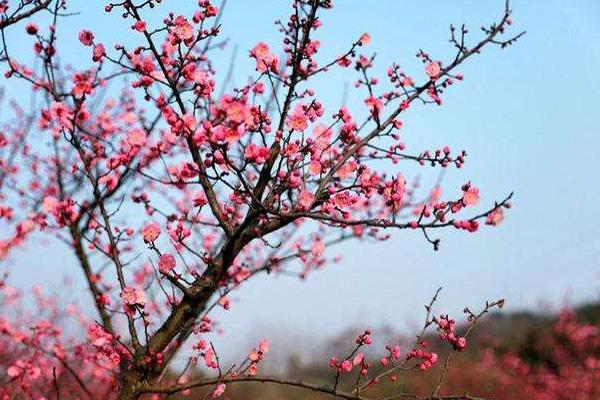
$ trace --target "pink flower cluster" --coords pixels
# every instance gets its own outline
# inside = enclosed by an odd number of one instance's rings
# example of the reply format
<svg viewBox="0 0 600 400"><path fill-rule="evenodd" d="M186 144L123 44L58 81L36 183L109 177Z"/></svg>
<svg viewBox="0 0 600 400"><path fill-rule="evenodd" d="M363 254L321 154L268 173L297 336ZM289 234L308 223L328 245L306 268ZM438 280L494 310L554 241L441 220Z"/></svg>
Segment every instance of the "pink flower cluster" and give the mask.
<svg viewBox="0 0 600 400"><path fill-rule="evenodd" d="M418 366L419 370L423 371L427 370L437 363L438 359L438 354L434 352L430 352L423 349L413 349L407 354L406 358L407 360L416 359L420 360ZM427 345L427 343L421 342L420 346L424 349Z"/></svg>
<svg viewBox="0 0 600 400"><path fill-rule="evenodd" d="M276 74L279 72L278 59L273 53L271 53L267 44L263 42L259 42L250 52L250 56L256 60L256 70L262 73L268 72L268 71Z"/></svg>
<svg viewBox="0 0 600 400"><path fill-rule="evenodd" d="M460 351L464 350L467 345L466 337L462 337L455 334L455 320L449 318L448 315L443 315L439 317L434 319L435 324L437 325L437 329L440 334L441 339L446 341L452 345L455 350Z"/></svg>

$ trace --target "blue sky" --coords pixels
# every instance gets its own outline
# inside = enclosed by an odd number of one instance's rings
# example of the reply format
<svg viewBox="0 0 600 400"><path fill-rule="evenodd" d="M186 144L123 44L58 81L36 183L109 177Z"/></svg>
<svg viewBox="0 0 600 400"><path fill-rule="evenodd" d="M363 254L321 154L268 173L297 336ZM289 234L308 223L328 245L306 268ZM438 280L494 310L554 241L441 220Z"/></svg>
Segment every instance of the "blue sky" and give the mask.
<svg viewBox="0 0 600 400"><path fill-rule="evenodd" d="M560 304L566 296L575 301L597 299L600 285L600 226L596 220L596 206L600 199L598 155L600 147L597 97L600 92L600 45L600 2L589 0L570 2L558 0L513 0L514 31L527 30L527 35L516 45L507 50L492 48L471 60L461 69L467 79L446 93L443 107L414 107L405 119L404 140L414 152L445 144L470 153L463 170L449 170L444 182L450 193L469 178L480 187L484 204L515 190L514 209L508 213L504 224L496 229L485 229L475 235L451 231L444 233L441 251L434 253L428 243L415 232L397 232L388 242L374 245L354 243L338 248L344 260L312 275L305 283L287 278L258 278L236 294L231 312L220 317L227 331L236 333L223 339L227 343L240 343L239 338L295 336L329 337L349 326L376 327L386 323L403 330L422 318L423 306L438 286L444 287L439 310L456 314L466 305L475 307L489 298L506 297L509 310L538 307L541 300ZM442 59L452 56L447 32L450 23L470 25L472 41L480 36L479 27L498 18L503 8L503 0L469 1L337 0L335 9L323 14L324 29L320 32L324 55L339 54L365 30L373 37L368 50L377 52L377 68L383 72L394 60L418 77L422 77L422 68L414 56L419 47ZM243 82L251 71L246 53L260 38L276 49L280 39L271 21L286 16L288 2L276 0L259 1L230 0L223 21L223 34L239 47L235 64L238 82ZM102 1L70 0L71 10L82 14L64 19L59 29L64 59L78 65L89 60L89 52L76 41L76 33L84 27L93 30L99 40L107 44L132 35L117 13L105 15ZM31 280L57 285L64 275L80 280L73 259L64 255L61 247L30 245L15 262L15 279L19 285ZM351 74L340 74L334 79L321 80L314 85L324 102L332 109L340 105L344 83L356 78ZM190 10L196 2L189 0L165 0L148 20L155 23L166 10ZM31 44L12 32L15 54L26 59ZM425 186L436 179L435 170L407 168L412 175L419 173ZM217 56L223 75L232 52L230 47ZM359 108L364 94L349 94L348 107ZM18 89L8 86L8 95L15 95Z"/></svg>

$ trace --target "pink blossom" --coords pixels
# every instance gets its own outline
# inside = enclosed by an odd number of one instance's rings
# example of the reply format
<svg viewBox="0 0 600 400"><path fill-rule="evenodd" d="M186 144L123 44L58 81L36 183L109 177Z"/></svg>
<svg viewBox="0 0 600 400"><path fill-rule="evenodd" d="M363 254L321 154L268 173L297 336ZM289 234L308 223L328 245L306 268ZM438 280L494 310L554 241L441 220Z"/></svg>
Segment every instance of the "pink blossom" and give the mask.
<svg viewBox="0 0 600 400"><path fill-rule="evenodd" d="M364 359L365 358L363 353L359 353L353 358L352 362L354 366L355 366L359 365L363 363Z"/></svg>
<svg viewBox="0 0 600 400"><path fill-rule="evenodd" d="M86 46L92 46L94 38L94 34L91 31L87 30L83 30L79 32L78 37L80 42Z"/></svg>
<svg viewBox="0 0 600 400"><path fill-rule="evenodd" d="M267 44L263 42L259 42L250 52L251 57L255 58L256 62L256 70L262 73L270 70L273 72L277 72L278 68L278 60L276 56L270 52Z"/></svg>
<svg viewBox="0 0 600 400"><path fill-rule="evenodd" d="M52 196L45 196L42 203L42 208L45 212L50 213L54 213L55 211L59 206L59 200Z"/></svg>
<svg viewBox="0 0 600 400"><path fill-rule="evenodd" d="M186 18L182 16L178 16L174 21L174 25L173 32L180 40L185 41L192 39L194 37L195 33L194 27L188 22Z"/></svg>
<svg viewBox="0 0 600 400"><path fill-rule="evenodd" d="M392 356L396 359L399 359L401 351L400 352L400 347L398 345L394 345L391 350L391 352Z"/></svg>
<svg viewBox="0 0 600 400"><path fill-rule="evenodd" d="M265 339L263 339L259 344L259 351L263 353L268 353L270 349L269 342Z"/></svg>
<svg viewBox="0 0 600 400"><path fill-rule="evenodd" d="M159 271L164 274L167 274L175 268L176 264L176 260L174 256L170 254L162 254L159 259Z"/></svg>
<svg viewBox="0 0 600 400"><path fill-rule="evenodd" d="M259 360L260 358L260 357L259 353L253 350L254 351L249 352L248 357L249 360L255 362Z"/></svg>
<svg viewBox="0 0 600 400"><path fill-rule="evenodd" d="M374 97L370 97L366 99L365 98L365 103L372 114L379 114L381 111L383 107L383 103L382 102L379 98Z"/></svg>
<svg viewBox="0 0 600 400"><path fill-rule="evenodd" d="M256 375L257 371L257 367L256 363L252 363L248 369L248 375L252 376Z"/></svg>
<svg viewBox="0 0 600 400"><path fill-rule="evenodd" d="M486 224L489 225L495 226L499 224L503 221L504 217L503 211L501 208L497 208L497 209L491 212L486 218Z"/></svg>
<svg viewBox="0 0 600 400"><path fill-rule="evenodd" d="M251 143L246 148L244 154L247 159L258 164L262 164L268 159L269 155L269 148L265 146L262 146Z"/></svg>
<svg viewBox="0 0 600 400"><path fill-rule="evenodd" d="M311 175L317 175L321 173L323 169L322 163L317 160L314 160L310 162L308 169Z"/></svg>
<svg viewBox="0 0 600 400"><path fill-rule="evenodd" d="M138 305L143 306L145 303L145 295L142 289L130 287L124 287L120 295L120 296L124 304L131 306Z"/></svg>
<svg viewBox="0 0 600 400"><path fill-rule="evenodd" d="M426 65L425 70L428 76L433 80L434 80L438 78L441 72L441 67L439 63L437 62L430 62Z"/></svg>
<svg viewBox="0 0 600 400"><path fill-rule="evenodd" d="M204 192L198 192L193 196L192 201L193 199L193 205L196 207L201 207L209 203L208 202L208 201Z"/></svg>
<svg viewBox="0 0 600 400"><path fill-rule="evenodd" d="M219 383L213 391L211 396L213 397L211 398L217 398L219 397L225 392L226 388L226 384L222 383L220 385Z"/></svg>
<svg viewBox="0 0 600 400"><path fill-rule="evenodd" d="M257 58L262 59L266 57L270 54L269 48L267 44L263 42L260 42L250 51L251 55Z"/></svg>
<svg viewBox="0 0 600 400"><path fill-rule="evenodd" d="M105 186L110 191L117 187L119 181L118 177L114 174L107 174L102 176L98 179L98 183Z"/></svg>
<svg viewBox="0 0 600 400"><path fill-rule="evenodd" d="M352 370L353 366L351 361L349 360L344 360L341 365L341 369L346 372L350 372Z"/></svg>
<svg viewBox="0 0 600 400"><path fill-rule="evenodd" d="M228 310L230 309L230 301L228 297L224 296L219 299L218 303L223 309Z"/></svg>
<svg viewBox="0 0 600 400"><path fill-rule="evenodd" d="M106 54L104 45L100 44L94 45L93 52L92 60L95 62L101 61L104 57Z"/></svg>
<svg viewBox="0 0 600 400"><path fill-rule="evenodd" d="M20 368L14 365L11 366L7 368L7 375L11 378L15 378L21 375L22 371Z"/></svg>
<svg viewBox="0 0 600 400"><path fill-rule="evenodd" d="M71 129L73 125L72 124L72 114L70 109L65 103L61 102L53 102L50 107L49 113L51 118L63 127L67 129Z"/></svg>
<svg viewBox="0 0 600 400"><path fill-rule="evenodd" d="M239 124L244 123L250 116L250 112L249 108L247 104L241 101L236 100L229 98L224 98L221 103L223 107L226 111L227 116L230 120Z"/></svg>
<svg viewBox="0 0 600 400"><path fill-rule="evenodd" d="M155 241L158 237L160 234L160 230L161 232L159 225L156 223L152 222L147 224L142 228L142 232L143 238L146 243L151 243Z"/></svg>
<svg viewBox="0 0 600 400"><path fill-rule="evenodd" d="M109 355L109 359L112 364L116 366L118 366L119 365L121 361L121 356L116 352L114 352Z"/></svg>
<svg viewBox="0 0 600 400"><path fill-rule="evenodd" d="M206 366L209 368L213 369L217 369L218 368L218 364L215 353L214 352L211 348L208 348L203 354L204 361Z"/></svg>
<svg viewBox="0 0 600 400"><path fill-rule="evenodd" d="M369 34L365 32L360 37L358 42L360 46L365 46L369 44L371 40L371 38Z"/></svg>
<svg viewBox="0 0 600 400"><path fill-rule="evenodd" d="M141 129L134 129L132 130L131 130L127 138L129 143L133 146L143 146L146 142L147 136L146 138L146 133Z"/></svg>
<svg viewBox="0 0 600 400"><path fill-rule="evenodd" d="M478 188L474 186L470 186L463 196L462 201L465 206L472 206L476 205L479 201L479 190Z"/></svg>
<svg viewBox="0 0 600 400"><path fill-rule="evenodd" d="M308 126L308 119L304 111L300 108L298 108L287 118L286 123L290 130L299 131L304 131Z"/></svg>
<svg viewBox="0 0 600 400"><path fill-rule="evenodd" d="M325 245L322 239L318 238L313 242L311 249L311 253L312 253L314 257L318 258L322 256L325 251Z"/></svg>
<svg viewBox="0 0 600 400"><path fill-rule="evenodd" d="M309 210L313 203L315 199L315 195L311 192L303 189L299 194L298 197L298 201L300 206L305 210Z"/></svg>

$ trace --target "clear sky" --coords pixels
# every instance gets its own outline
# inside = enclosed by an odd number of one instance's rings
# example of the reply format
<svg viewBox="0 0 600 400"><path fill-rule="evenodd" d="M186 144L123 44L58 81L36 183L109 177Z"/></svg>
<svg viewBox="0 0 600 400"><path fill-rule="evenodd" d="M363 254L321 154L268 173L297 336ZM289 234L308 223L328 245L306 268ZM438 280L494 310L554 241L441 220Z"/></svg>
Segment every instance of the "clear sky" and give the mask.
<svg viewBox="0 0 600 400"><path fill-rule="evenodd" d="M440 252L433 252L429 244L415 232L398 232L386 244L349 244L338 249L344 260L310 276L306 283L287 278L263 277L253 281L235 295L232 310L220 320L231 335L223 340L244 345L259 334L276 340L280 333L301 337L312 333L327 338L349 326L376 327L386 323L401 329L422 318L423 306L438 286L445 287L439 309L456 314L466 305L477 306L489 298L506 297L509 310L538 308L540 301L562 302L568 293L573 302L597 298L600 285L600 226L595 219L600 198L598 104L600 89L600 2L593 0L513 0L515 33L527 29L527 35L516 45L505 51L493 47L464 66L465 81L445 94L443 107L414 107L405 119L404 140L414 152L444 144L470 153L463 170L450 169L443 184L451 191L469 178L480 187L484 204L515 190L514 208L500 227L473 234L445 231ZM465 23L471 27L471 41L480 37L479 27L499 17L504 1L336 0L336 8L323 14L324 29L319 33L324 55L341 54L350 42L366 31L373 37L368 50L378 52L376 63L382 72L395 60L419 78L423 71L414 56L419 47L442 59L452 54L448 38L448 25ZM243 82L251 71L246 53L260 38L275 48L281 40L271 21L286 17L288 2L277 0L229 0L223 22L223 34L239 47L235 64L238 82ZM77 65L89 62L89 52L76 41L76 33L83 28L92 29L101 42L110 43L132 34L117 13L105 16L102 0L70 0L71 10L82 14L62 20L58 33L64 42L63 58ZM15 279L19 285L32 281L57 284L64 275L80 280L73 258L65 256L62 247L30 245L16 260ZM352 73L316 83L315 87L331 110L340 105L344 83L353 81ZM157 17L167 10L193 9L194 0L167 0L153 12ZM31 43L18 41L25 35L13 35L18 54L25 58ZM409 174L421 173L424 185L436 178L434 169L411 170ZM364 95L349 92L348 106L358 108ZM230 46L219 57L223 75L232 51ZM9 95L18 93L9 87Z"/></svg>

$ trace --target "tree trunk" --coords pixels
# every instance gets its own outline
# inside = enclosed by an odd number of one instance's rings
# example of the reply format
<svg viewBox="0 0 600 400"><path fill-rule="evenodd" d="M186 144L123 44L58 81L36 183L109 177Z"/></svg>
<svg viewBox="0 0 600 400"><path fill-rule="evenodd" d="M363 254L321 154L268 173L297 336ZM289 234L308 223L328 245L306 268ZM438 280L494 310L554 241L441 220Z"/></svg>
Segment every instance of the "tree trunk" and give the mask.
<svg viewBox="0 0 600 400"><path fill-rule="evenodd" d="M139 376L140 372L132 368L124 373L122 376L122 385L118 395L118 400L136 400L140 397L138 391L140 384L141 380Z"/></svg>

